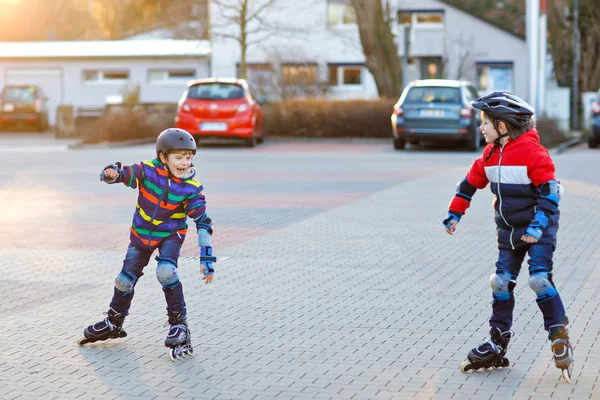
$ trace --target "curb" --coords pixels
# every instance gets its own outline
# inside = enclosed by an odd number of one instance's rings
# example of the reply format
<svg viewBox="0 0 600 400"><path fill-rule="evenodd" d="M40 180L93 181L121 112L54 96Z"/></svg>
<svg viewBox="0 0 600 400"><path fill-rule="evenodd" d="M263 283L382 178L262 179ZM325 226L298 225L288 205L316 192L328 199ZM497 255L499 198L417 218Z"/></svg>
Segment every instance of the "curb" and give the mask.
<svg viewBox="0 0 600 400"><path fill-rule="evenodd" d="M569 140L560 144L555 150L556 154L560 154L566 151L570 148L574 147L585 142L586 142L586 138L578 137Z"/></svg>
<svg viewBox="0 0 600 400"><path fill-rule="evenodd" d="M67 149L76 149L99 148L110 148L127 147L141 145L146 144L155 143L156 138L146 138L144 139L138 139L125 141L111 142L89 143L84 143L80 142L69 145Z"/></svg>

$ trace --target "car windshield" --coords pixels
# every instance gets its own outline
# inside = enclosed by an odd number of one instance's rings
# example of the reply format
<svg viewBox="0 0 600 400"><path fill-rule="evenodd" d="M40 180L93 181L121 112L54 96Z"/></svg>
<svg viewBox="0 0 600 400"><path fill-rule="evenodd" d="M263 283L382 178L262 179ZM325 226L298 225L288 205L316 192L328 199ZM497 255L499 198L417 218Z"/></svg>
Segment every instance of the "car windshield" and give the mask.
<svg viewBox="0 0 600 400"><path fill-rule="evenodd" d="M5 87L2 93L2 97L4 102L11 102L28 103L33 104L35 101L35 94L36 90L32 87Z"/></svg>
<svg viewBox="0 0 600 400"><path fill-rule="evenodd" d="M191 86L188 93L188 98L202 100L219 100L240 99L244 97L244 90L240 85L223 83L209 83L205 84L202 84Z"/></svg>
<svg viewBox="0 0 600 400"><path fill-rule="evenodd" d="M412 87L409 91L403 103L461 103L460 89L451 87Z"/></svg>

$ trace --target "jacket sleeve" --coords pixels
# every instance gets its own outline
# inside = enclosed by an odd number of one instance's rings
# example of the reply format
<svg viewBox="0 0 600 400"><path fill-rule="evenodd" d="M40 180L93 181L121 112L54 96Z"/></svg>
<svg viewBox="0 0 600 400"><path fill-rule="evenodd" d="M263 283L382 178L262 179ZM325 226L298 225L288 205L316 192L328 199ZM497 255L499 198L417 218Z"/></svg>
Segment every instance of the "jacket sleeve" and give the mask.
<svg viewBox="0 0 600 400"><path fill-rule="evenodd" d="M473 162L465 178L458 183L456 193L452 199L449 206L449 210L451 213L455 213L461 216L465 214L470 205L471 200L477 189L482 189L486 187L489 182L485 173L484 166L484 161L483 156Z"/></svg>
<svg viewBox="0 0 600 400"><path fill-rule="evenodd" d="M138 163L140 164L135 164L123 166L121 170L119 171L120 175L120 182L133 189L139 188L140 184L143 180L143 176L144 176L142 163Z"/></svg>
<svg viewBox="0 0 600 400"><path fill-rule="evenodd" d="M538 209L542 210L546 217L549 217L557 212L561 188L555 177L555 166L553 161L548 152L545 148L539 148L531 155L528 167L528 175L533 185L539 190L539 196L537 204Z"/></svg>
<svg viewBox="0 0 600 400"><path fill-rule="evenodd" d="M200 183L198 185L197 191L188 198L185 204L187 215L195 221L198 229L200 228L198 225L201 218L206 212L206 200L204 194L202 193L203 187Z"/></svg>

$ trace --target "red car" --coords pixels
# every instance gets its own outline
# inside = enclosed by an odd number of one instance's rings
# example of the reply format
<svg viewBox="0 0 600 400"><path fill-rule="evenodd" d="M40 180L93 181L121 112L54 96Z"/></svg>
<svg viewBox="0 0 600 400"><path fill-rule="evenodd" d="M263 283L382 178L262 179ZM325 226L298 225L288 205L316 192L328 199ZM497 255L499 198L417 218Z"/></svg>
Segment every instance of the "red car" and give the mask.
<svg viewBox="0 0 600 400"><path fill-rule="evenodd" d="M246 146L251 147L263 142L263 130L264 114L260 106L264 101L257 101L251 95L246 81L242 79L227 79L212 78L190 81L179 102L175 126L187 131L195 137L196 141L200 142L201 138L230 138L243 139Z"/></svg>

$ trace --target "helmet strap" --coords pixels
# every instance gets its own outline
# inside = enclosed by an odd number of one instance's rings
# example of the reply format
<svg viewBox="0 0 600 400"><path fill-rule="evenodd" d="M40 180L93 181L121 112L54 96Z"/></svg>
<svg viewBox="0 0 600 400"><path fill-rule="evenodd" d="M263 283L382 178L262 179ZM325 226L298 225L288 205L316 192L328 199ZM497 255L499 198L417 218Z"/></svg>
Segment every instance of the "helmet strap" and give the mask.
<svg viewBox="0 0 600 400"><path fill-rule="evenodd" d="M500 145L500 139L501 139L508 136L512 133L512 130L502 134L499 130L498 124L498 120L494 118L493 123L494 127L496 131L498 134L498 139L497 137L494 141L494 143Z"/></svg>

